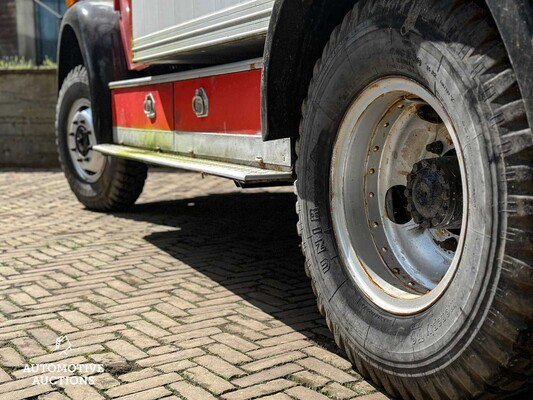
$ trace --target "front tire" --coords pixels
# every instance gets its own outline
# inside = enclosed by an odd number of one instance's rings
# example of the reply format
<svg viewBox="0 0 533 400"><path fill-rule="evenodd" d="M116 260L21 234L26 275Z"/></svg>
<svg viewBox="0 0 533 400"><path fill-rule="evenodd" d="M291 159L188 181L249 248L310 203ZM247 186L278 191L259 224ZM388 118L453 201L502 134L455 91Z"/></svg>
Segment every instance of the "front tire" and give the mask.
<svg viewBox="0 0 533 400"><path fill-rule="evenodd" d="M371 378L396 397L423 399L467 398L479 396L496 397L516 391L531 383L532 261L531 131L526 119L524 106L508 57L489 16L474 2L372 0L358 3L335 31L316 66L303 111L296 161L299 227L308 272L320 307L336 340L364 375Z"/></svg>
<svg viewBox="0 0 533 400"><path fill-rule="evenodd" d="M82 66L77 66L68 75L64 81L59 94L56 112L56 140L59 156L59 160L65 175L73 192L81 203L89 209L97 211L119 211L127 209L133 205L142 192L147 175L147 166L140 163L105 156L92 150L92 146L101 143L108 143L111 139L111 132L98 132L94 129L88 76L86 69Z"/></svg>

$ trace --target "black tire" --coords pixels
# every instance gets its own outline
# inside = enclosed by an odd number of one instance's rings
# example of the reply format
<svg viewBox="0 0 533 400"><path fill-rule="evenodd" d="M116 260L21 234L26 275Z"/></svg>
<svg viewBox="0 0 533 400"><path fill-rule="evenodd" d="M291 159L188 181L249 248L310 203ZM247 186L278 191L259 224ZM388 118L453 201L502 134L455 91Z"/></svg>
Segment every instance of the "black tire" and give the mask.
<svg viewBox="0 0 533 400"><path fill-rule="evenodd" d="M68 138L69 132L69 114L73 105L77 100L84 99L90 103L89 81L86 69L82 66L76 66L68 75L63 83L59 94L56 111L56 142L59 155L59 160L65 175L73 192L81 203L89 209L97 211L119 211L127 209L133 205L142 192L147 175L147 165L121 159L109 157L105 157L105 165L96 179L89 179L81 174L75 166L74 161L69 152L74 150L69 148ZM97 143L106 143L112 141L111 132L94 132Z"/></svg>
<svg viewBox="0 0 533 400"><path fill-rule="evenodd" d="M524 106L510 62L490 15L474 1L434 0L370 0L359 2L332 35L315 70L303 108L297 152L298 228L306 261L306 271L311 280L320 311L324 315L337 343L361 373L383 387L391 395L404 399L499 398L530 386L532 381L531 342L533 304L532 299L533 224L532 167L533 137L526 118ZM330 173L331 159L337 133L346 111L360 92L377 79L386 76L404 76L417 81L442 101L454 122L463 128L478 152L476 162L483 173L469 179L476 180L477 195L492 199L493 208L473 211L489 232L479 254L465 254L455 276L444 295L428 309L415 315L401 316L387 312L370 301L348 276L340 256L330 209ZM428 327L436 328L431 337L427 337Z"/></svg>

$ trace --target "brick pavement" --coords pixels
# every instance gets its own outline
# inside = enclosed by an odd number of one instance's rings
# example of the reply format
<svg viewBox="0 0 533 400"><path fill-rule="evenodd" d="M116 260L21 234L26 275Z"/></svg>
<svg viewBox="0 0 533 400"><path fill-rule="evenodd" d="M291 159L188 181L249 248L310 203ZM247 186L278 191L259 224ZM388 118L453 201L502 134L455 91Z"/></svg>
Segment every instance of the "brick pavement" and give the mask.
<svg viewBox="0 0 533 400"><path fill-rule="evenodd" d="M60 172L0 172L0 399L38 398L51 400L72 399L214 399L238 400L261 398L276 400L295 399L344 399L377 400L386 398L362 378L339 353L316 306L314 297L304 272L295 229L294 200L291 188L242 191L228 181L186 173L151 172L143 196L129 213L102 214L85 211L71 194ZM94 380L94 385L34 385L34 377L43 373L24 371L24 364L104 364L104 371L81 372L82 378ZM72 346L65 354L55 348L56 337L65 335ZM73 377L81 373L64 371L61 375Z"/></svg>

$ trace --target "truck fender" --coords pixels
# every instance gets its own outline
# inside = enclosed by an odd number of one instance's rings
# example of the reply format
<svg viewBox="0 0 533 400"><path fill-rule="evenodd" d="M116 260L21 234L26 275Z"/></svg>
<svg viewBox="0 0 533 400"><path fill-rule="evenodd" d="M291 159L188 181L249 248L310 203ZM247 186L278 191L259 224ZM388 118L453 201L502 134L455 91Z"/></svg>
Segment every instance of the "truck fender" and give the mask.
<svg viewBox="0 0 533 400"><path fill-rule="evenodd" d="M89 79L91 101L93 110L93 121L95 129L107 140L111 139L112 126L111 103L111 95L108 85L110 81L125 79L128 73L125 55L120 34L119 15L114 9L113 1L82 1L77 3L68 10L62 21L58 44L58 93L68 73L76 66L83 64L87 71Z"/></svg>
<svg viewBox="0 0 533 400"><path fill-rule="evenodd" d="M301 105L306 96L309 83L312 77L314 65L319 58L335 27L340 24L349 10L356 4L357 0L340 0L333 2L325 0L276 0L265 45L264 66L262 85L262 121L263 141L272 140L298 136L301 113ZM533 60L533 6L530 0L485 0L492 15L509 54L526 107L529 124L533 127L533 75L530 71Z"/></svg>

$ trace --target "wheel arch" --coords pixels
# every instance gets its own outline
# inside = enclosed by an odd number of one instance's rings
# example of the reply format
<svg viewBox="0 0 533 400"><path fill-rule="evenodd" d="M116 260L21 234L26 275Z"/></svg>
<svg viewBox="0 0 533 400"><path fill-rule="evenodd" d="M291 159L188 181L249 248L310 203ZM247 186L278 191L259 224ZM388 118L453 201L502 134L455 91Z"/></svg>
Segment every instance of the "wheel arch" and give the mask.
<svg viewBox="0 0 533 400"><path fill-rule="evenodd" d="M126 78L127 70L125 55L120 34L119 15L114 9L113 1L81 1L72 6L64 16L60 30L58 45L58 68L57 72L58 92L69 72L77 65L83 65L86 69L88 74L91 100L93 111L94 129L100 132L112 132L111 94L108 86L109 82Z"/></svg>
<svg viewBox="0 0 533 400"><path fill-rule="evenodd" d="M262 123L263 137L265 141L297 136L301 115L301 105L307 94L307 89L313 73L314 66L335 27L341 23L345 15L357 2L366 0L340 0L333 2L322 0L310 1L276 0L273 11L265 47L263 79L262 84ZM531 39L533 28L533 6L529 0L479 0L479 3L485 5L490 11L509 54L526 107L529 124L533 127L533 75L528 71L533 62L533 43ZM519 14L524 18L515 18Z"/></svg>

